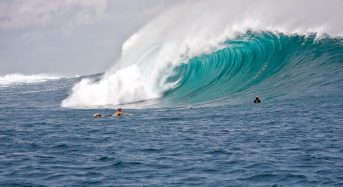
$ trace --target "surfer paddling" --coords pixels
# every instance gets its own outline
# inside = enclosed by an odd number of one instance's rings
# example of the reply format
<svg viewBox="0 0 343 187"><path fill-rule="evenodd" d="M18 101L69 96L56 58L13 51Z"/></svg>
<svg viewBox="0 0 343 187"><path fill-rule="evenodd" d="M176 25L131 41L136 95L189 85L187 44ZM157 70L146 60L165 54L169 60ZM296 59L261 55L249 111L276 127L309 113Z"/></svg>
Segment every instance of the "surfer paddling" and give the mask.
<svg viewBox="0 0 343 187"><path fill-rule="evenodd" d="M100 118L113 116L118 117L120 117L124 115L130 115L132 114L123 112L121 108L119 108L111 115L104 115L100 113L96 113L92 116L95 118Z"/></svg>
<svg viewBox="0 0 343 187"><path fill-rule="evenodd" d="M123 115L124 114L121 108L118 108L117 111L114 112L113 116L119 117Z"/></svg>
<svg viewBox="0 0 343 187"><path fill-rule="evenodd" d="M254 102L255 103L261 103L260 97L258 96L256 96Z"/></svg>
<svg viewBox="0 0 343 187"><path fill-rule="evenodd" d="M118 117L122 116L123 115L131 115L133 114L123 112L121 108L118 108L114 114L113 115L113 116Z"/></svg>

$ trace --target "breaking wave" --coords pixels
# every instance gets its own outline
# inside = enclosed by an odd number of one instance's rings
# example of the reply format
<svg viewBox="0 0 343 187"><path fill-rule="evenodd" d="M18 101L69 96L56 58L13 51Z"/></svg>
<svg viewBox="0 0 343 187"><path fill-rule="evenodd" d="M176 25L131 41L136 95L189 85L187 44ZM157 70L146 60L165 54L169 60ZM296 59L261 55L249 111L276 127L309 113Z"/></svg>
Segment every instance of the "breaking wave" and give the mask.
<svg viewBox="0 0 343 187"><path fill-rule="evenodd" d="M217 0L213 1L187 2L172 8L148 24L135 34L124 44L121 59L102 76L100 80L90 79L84 79L73 87L71 95L62 102L62 107L102 107L147 101L142 105L160 105L169 106L195 104L231 104L249 102L254 95L259 94L265 99L288 98L306 94L315 95L324 95L342 90L342 68L343 61L342 28L339 20L342 13L337 9L343 2L333 0L323 3L314 3L310 1L295 1L291 0L286 2L264 1L228 1ZM310 4L312 9L303 9Z"/></svg>

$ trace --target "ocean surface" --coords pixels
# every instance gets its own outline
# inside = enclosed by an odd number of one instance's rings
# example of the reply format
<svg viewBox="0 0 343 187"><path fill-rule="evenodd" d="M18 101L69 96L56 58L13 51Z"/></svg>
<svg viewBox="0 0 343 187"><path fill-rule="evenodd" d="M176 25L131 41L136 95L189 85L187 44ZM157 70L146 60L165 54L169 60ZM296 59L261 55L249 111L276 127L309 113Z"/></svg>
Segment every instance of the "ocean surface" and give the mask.
<svg viewBox="0 0 343 187"><path fill-rule="evenodd" d="M112 117L97 119L92 118L92 114L96 112L111 114L114 109L70 109L60 107L61 101L66 97L71 86L81 78L51 80L47 82L6 86L0 88L0 126L0 186L343 186L343 107L342 92L323 96L306 96L297 98L270 101L262 99L262 104L253 104L252 100L244 104L230 105L214 107L182 107L134 109L123 110L133 114L119 118Z"/></svg>
<svg viewBox="0 0 343 187"><path fill-rule="evenodd" d="M341 39L327 38L316 41L313 37L280 35L287 41L285 45L294 45L282 51L267 57L260 56L249 59L246 54L239 55L251 45L258 39L247 42L237 39L227 48L208 55L192 59L189 66L183 64L175 68L175 74L167 81L172 81L177 76L182 78L181 83L158 99L126 105L117 105L101 107L62 107L61 102L70 96L72 87L85 78L100 81L102 74L85 77L48 79L45 77L24 81L26 77L1 83L0 91L0 186L343 186L343 56ZM95 113L112 114L117 106L122 106L124 111L133 114L118 118L112 117L96 119L91 116ZM254 94L260 94L263 103L253 104ZM272 59L271 61L261 60L262 65L258 63L249 64L255 59ZM256 74L266 68L265 61L271 69ZM258 37L270 37L272 33L266 33ZM243 85L240 89L230 84L235 85ZM237 67L231 67L238 63L242 63ZM219 66L220 61L227 65ZM238 54L232 61L233 54ZM223 71L218 73L218 68Z"/></svg>
<svg viewBox="0 0 343 187"><path fill-rule="evenodd" d="M272 9L266 17L263 4L246 0L229 11L219 3L207 7L208 1L201 1L200 5L194 4L169 11L142 28L123 44L122 54L112 67L102 73L78 77L53 76L44 74L32 75L12 74L0 76L0 186L215 186L343 186L343 40L335 17L330 17L330 12L318 12L320 19L300 8L285 5L285 12ZM119 107L132 115L94 119L93 113L111 114ZM247 14L245 5L257 6L251 14ZM263 102L255 105L253 100L258 94ZM256 14L260 16L257 22L249 19ZM203 10L204 14L193 13L196 8ZM229 14L242 15L249 17L234 17ZM291 11L294 22L288 20ZM281 6L274 1L270 1L276 7ZM321 6L316 4L315 8L319 10Z"/></svg>

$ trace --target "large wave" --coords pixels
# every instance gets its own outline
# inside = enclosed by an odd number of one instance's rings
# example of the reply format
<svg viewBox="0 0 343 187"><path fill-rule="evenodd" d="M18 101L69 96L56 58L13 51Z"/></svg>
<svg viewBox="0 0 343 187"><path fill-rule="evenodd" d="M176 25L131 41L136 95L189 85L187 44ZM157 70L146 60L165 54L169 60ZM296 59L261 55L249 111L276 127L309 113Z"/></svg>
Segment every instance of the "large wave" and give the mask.
<svg viewBox="0 0 343 187"><path fill-rule="evenodd" d="M266 98L273 98L285 95L299 95L320 89L327 88L330 92L333 83L339 81L341 76L335 76L342 68L343 56L341 19L342 14L338 8L343 6L343 1L333 0L324 2L304 1L252 1L248 0L238 1L213 0L215 1L188 1L172 8L148 24L135 34L124 44L121 59L103 75L100 81L89 79L85 79L75 85L70 96L61 103L63 107L94 107L124 104L155 99L159 98L157 104L178 105L201 103L239 103L248 101L252 95L259 94Z"/></svg>
<svg viewBox="0 0 343 187"><path fill-rule="evenodd" d="M209 54L205 54L192 58L188 62L175 67L173 76L169 77L167 82L178 82L177 86L163 94L163 99L168 105L173 104L177 104L182 105L186 104L209 103L225 104L232 103L243 103L250 102L256 94L261 95L266 99L274 99L278 97L289 97L309 95L314 96L320 96L327 95L339 90L337 86L341 85L343 78L340 74L343 69L343 39L323 36L319 40L316 35L286 35L281 33L261 32L248 32L224 43L228 46Z"/></svg>

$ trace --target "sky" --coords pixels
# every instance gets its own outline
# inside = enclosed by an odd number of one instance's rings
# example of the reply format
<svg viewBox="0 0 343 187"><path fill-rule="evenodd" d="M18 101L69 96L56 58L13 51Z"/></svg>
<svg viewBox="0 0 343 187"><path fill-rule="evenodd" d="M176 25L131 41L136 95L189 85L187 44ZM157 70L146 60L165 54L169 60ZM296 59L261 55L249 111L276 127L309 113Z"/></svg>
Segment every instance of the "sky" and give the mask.
<svg viewBox="0 0 343 187"><path fill-rule="evenodd" d="M28 75L46 73L44 74L74 75L87 75L106 71L120 56L123 43L142 26L161 13L166 9L183 0L28 0L0 0L0 76L8 74L19 73Z"/></svg>

